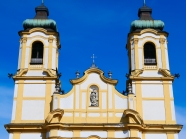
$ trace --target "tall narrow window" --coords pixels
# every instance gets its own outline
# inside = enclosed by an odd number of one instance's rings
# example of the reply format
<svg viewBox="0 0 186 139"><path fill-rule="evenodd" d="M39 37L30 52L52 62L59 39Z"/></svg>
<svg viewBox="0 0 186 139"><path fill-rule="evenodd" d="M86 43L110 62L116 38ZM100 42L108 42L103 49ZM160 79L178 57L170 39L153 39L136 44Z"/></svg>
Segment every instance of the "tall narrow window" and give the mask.
<svg viewBox="0 0 186 139"><path fill-rule="evenodd" d="M31 60L31 64L42 64L43 62L43 43L42 43L38 41L36 43L35 41L32 45L32 51Z"/></svg>
<svg viewBox="0 0 186 139"><path fill-rule="evenodd" d="M153 43L149 43L149 42L145 44L144 47L144 64L147 65L156 65L157 64L156 59L156 54L155 45Z"/></svg>

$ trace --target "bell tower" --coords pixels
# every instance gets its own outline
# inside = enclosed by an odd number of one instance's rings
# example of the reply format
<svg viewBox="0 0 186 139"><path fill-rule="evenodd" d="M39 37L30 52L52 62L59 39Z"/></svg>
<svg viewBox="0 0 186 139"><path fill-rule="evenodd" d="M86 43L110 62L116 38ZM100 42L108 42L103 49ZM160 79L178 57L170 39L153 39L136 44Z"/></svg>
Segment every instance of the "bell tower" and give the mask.
<svg viewBox="0 0 186 139"><path fill-rule="evenodd" d="M18 68L17 72L13 77L15 84L13 105L11 123L6 127L10 134L10 139L27 138L26 136L36 138L41 136L45 137L46 134L41 135L42 132L33 135L19 134L22 132L27 132L30 128L32 122L33 130L38 128L36 123L44 123L47 116L50 111L52 104L52 96L55 90L56 82L60 83L56 73L56 69L58 68L58 57L59 53L58 50L60 47L59 33L57 31L56 21L48 18L49 14L48 8L42 3L41 5L35 8L36 14L33 19L26 19L23 23L24 30L19 31L20 39L19 55L18 64Z"/></svg>
<svg viewBox="0 0 186 139"><path fill-rule="evenodd" d="M59 34L57 31L56 23L53 19L48 19L49 13L49 12L48 8L43 5L45 4L42 4L42 5L35 8L36 14L36 16L32 19L26 19L23 23L24 30L19 32L19 34L21 38L20 44L19 55L18 69L23 70L23 69L34 70L40 70L40 71L44 69L46 70L50 70L50 72L53 72L58 66L58 49L60 46L59 38Z"/></svg>
<svg viewBox="0 0 186 139"><path fill-rule="evenodd" d="M172 87L172 83L174 80L174 76L171 74L169 66L168 49L167 43L168 33L163 30L164 26L164 22L160 20L154 20L152 17L152 9L148 7L144 4L138 11L138 15L139 19L132 22L131 25L130 32L128 35L128 41L126 46L128 51L129 67L129 73L128 80L132 85L132 90L136 98L136 109L142 117L145 123L152 124L176 124L175 112L174 103L174 99ZM172 133L167 133L168 138L174 138ZM148 133L143 132L144 136L148 136L145 134L149 134L149 138L151 135L147 132Z"/></svg>

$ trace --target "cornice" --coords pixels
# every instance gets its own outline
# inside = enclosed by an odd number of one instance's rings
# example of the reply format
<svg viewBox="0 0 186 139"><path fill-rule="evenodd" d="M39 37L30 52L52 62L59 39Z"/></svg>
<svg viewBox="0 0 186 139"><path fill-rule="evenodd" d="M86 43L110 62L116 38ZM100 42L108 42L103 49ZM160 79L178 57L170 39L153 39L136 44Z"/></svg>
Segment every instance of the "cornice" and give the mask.
<svg viewBox="0 0 186 139"><path fill-rule="evenodd" d="M93 73L95 73L99 74L99 75L102 80L103 81L110 84L116 85L118 82L117 80L111 79L104 76L104 72L101 70L97 68L91 68L89 69L84 72L84 73L83 77L76 79L70 80L71 84L74 84L72 85L77 84L78 84L84 81L88 76L88 74Z"/></svg>
<svg viewBox="0 0 186 139"><path fill-rule="evenodd" d="M130 109L125 110L123 114L126 115L123 117L128 119L126 120L129 122L121 123L123 122L119 123L61 123L60 121L60 117L61 119L64 113L64 110L60 109L57 109L50 112L45 121L47 122L43 123L13 123L5 125L5 127L8 132L16 131L18 131L16 132L25 130L29 131L33 131L38 130L36 131L41 131L41 130L45 132L50 130L51 129L65 129L72 130L76 129L87 130L87 129L94 130L124 130L137 129L143 132L150 132L154 131L159 132L172 132L179 133L181 130L183 126L184 125L172 124L145 124L142 118L138 112L134 110ZM59 120L55 122L56 119L58 119Z"/></svg>

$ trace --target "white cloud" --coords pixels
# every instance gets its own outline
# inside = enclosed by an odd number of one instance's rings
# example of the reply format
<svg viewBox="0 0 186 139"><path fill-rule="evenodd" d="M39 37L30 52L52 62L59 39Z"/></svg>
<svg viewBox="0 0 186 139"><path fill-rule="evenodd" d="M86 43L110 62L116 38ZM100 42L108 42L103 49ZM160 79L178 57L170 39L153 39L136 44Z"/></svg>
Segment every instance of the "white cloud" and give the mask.
<svg viewBox="0 0 186 139"><path fill-rule="evenodd" d="M184 139L186 134L186 126L185 128L186 124L186 117L185 119L186 111L186 107L176 107L176 114L177 124L179 124L183 125L183 127L180 133L179 134L179 139Z"/></svg>
<svg viewBox="0 0 186 139"><path fill-rule="evenodd" d="M4 127L4 125L9 123L11 118L13 98L13 94L14 92L13 87L11 88L0 86L0 110L1 108L0 117L0 130L1 138L5 139L8 138L8 133Z"/></svg>
<svg viewBox="0 0 186 139"><path fill-rule="evenodd" d="M13 88L9 88L0 86L0 107L2 112L0 113L0 117L2 121L4 119L2 118L9 119L10 119L11 115L12 107L13 99L13 95L14 91Z"/></svg>

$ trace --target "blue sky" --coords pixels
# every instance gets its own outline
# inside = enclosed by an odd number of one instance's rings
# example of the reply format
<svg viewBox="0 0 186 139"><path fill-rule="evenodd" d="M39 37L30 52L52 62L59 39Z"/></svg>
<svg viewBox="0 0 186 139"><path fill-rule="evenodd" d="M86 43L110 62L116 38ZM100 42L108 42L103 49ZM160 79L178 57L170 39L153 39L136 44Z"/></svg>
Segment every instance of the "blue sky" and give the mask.
<svg viewBox="0 0 186 139"><path fill-rule="evenodd" d="M125 75L128 71L128 63L127 52L125 48L130 27L130 23L137 18L138 9L143 5L143 0L54 0L45 0L45 5L49 8L50 14L49 18L54 19L57 23L59 33L62 47L60 51L59 64L59 71L63 73L61 79L62 83L62 87L67 93L71 88L69 80L75 78L76 69L80 71L82 76L84 71L91 66L91 55L96 54L96 63L98 67L104 71L106 77L109 70L113 71L113 78L120 80L116 87L121 93L125 88ZM1 27L0 36L0 61L1 65L0 72L0 107L1 111L0 116L0 130L1 138L8 139L8 134L2 125L9 123L10 121L12 105L14 82L7 77L7 73L15 73L17 68L19 41L19 36L17 32L23 29L22 24L23 21L28 18L33 18L35 15L35 7L41 5L41 0L8 0L1 2L0 7ZM186 62L186 52L185 34L186 26L185 8L186 2L182 0L173 1L167 0L148 0L147 5L153 9L153 19L159 19L165 22L165 26L164 30L170 33L168 40L168 46L171 74L180 73L181 77L175 80L173 84L176 110L177 123L186 125L186 109L185 96ZM180 134L180 139L183 139L186 134L186 128L184 127Z"/></svg>

